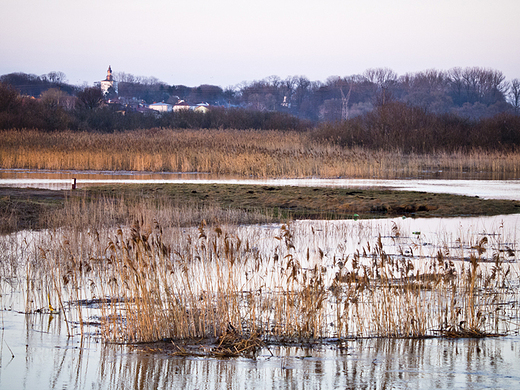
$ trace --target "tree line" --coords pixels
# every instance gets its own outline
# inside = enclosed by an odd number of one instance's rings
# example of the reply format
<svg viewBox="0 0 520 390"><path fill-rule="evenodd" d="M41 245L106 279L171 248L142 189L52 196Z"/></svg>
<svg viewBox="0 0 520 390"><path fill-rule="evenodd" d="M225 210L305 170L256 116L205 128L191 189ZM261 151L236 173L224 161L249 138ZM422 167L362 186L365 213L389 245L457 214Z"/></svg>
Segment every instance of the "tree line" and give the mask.
<svg viewBox="0 0 520 390"><path fill-rule="evenodd" d="M163 102L174 104L179 100L195 103L206 102L214 106L237 107L269 112L285 112L297 117L314 121L335 121L357 116L373 110L381 97L421 107L432 113L451 113L472 119L490 117L500 112L512 111L518 114L520 110L520 79L507 81L502 71L481 67L455 68L446 71L433 69L400 75L388 68L367 69L363 74L341 77L337 76L329 77L325 82L311 81L303 76L292 76L282 79L275 75L261 80L244 83L224 89L219 86L206 84L195 87L179 85L169 85L153 77L136 76L122 72L113 74L118 84L118 96L126 102L131 99L148 103ZM67 84L65 75L61 72L52 72L41 76L22 73L13 73L0 76L0 81L14 87L23 95L38 97L47 90L54 88L68 95L75 96L85 88Z"/></svg>
<svg viewBox="0 0 520 390"><path fill-rule="evenodd" d="M119 82L119 95L126 98L135 97L149 102L160 101L174 103L179 99L196 103L202 101L221 106L237 106L260 111L286 112L297 117L314 121L335 121L358 116L373 110L381 97L421 107L432 113L451 113L472 119L490 117L500 112L512 111L516 113L520 112L520 80L516 79L507 81L503 73L497 70L477 67L453 68L447 71L432 69L400 76L389 68L368 69L363 74L343 77L334 76L329 78L324 82L310 80L303 76L293 76L282 79L277 76L271 76L261 80L243 83L226 89L212 85L202 85L192 88L180 85L168 85L154 78L137 77L123 73L116 73L116 78Z"/></svg>
<svg viewBox="0 0 520 390"><path fill-rule="evenodd" d="M261 111L238 107L214 107L207 113L203 113L187 110L176 112L159 113L151 110L145 113L126 108L119 104L107 104L99 88L95 87L88 87L77 92L75 96L71 96L63 91L56 88L52 88L42 93L38 99L31 96L22 95L13 87L0 81L0 129L21 129L26 128L47 131L71 129L69 130L109 132L159 127L178 128L223 128L246 129L293 130L301 131L310 128L312 123L284 112L275 112Z"/></svg>
<svg viewBox="0 0 520 390"><path fill-rule="evenodd" d="M109 132L156 127L187 128L275 129L304 131L312 129L312 136L317 140L327 140L346 146L398 149L405 151L426 152L461 148L514 149L520 145L520 83L518 79L507 81L500 71L475 67L471 68L454 68L448 71L431 70L400 76L388 68L370 69L360 75L330 78L325 82L312 82L304 77L290 77L284 80L274 76L224 90L218 86L202 85L198 87L169 86L154 78L142 78L122 73L118 74L120 100L159 101L175 102L179 100L211 103L213 108L207 113L198 113L190 110L165 113L141 113L119 104L108 104L99 87L75 87L67 84L62 73L54 72L41 76L14 74L0 76L0 129L23 128L35 128L48 131L65 129Z"/></svg>
<svg viewBox="0 0 520 390"><path fill-rule="evenodd" d="M397 101L392 101L377 106L370 112L340 122L326 122L318 124L309 134L317 141L326 141L345 147L361 147L374 150L399 151L406 153L464 152L473 150L492 151L517 152L520 145L520 115L516 115L510 111L498 113L492 116L479 119L470 119L451 113L432 113L421 107Z"/></svg>

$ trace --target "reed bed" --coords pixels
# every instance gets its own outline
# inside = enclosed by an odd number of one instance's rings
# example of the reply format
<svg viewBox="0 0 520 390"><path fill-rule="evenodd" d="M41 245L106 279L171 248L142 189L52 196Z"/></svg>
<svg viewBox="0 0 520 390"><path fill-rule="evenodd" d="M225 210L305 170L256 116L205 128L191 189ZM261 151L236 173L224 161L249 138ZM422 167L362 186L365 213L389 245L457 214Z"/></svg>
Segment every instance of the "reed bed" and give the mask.
<svg viewBox="0 0 520 390"><path fill-rule="evenodd" d="M520 319L518 310L520 273L517 260L516 237L510 238L502 231L500 235L460 236L455 241L435 243L427 252L419 234L406 238L396 223L389 229L363 223L329 222L310 222L243 226L201 223L198 228L163 226L149 216L142 215L130 226L80 228L42 232L33 245L26 244L19 276L25 287L27 313L42 312L62 316L71 335L93 334L105 341L128 343L164 340L214 340L213 354L225 356L254 350L265 343L281 343L329 341L371 337L407 338L443 337L480 337L518 332ZM388 252L386 242L394 242L395 253Z"/></svg>
<svg viewBox="0 0 520 390"><path fill-rule="evenodd" d="M136 220L141 220L148 225L156 223L162 226L173 226L178 227L197 226L201 220L206 219L212 223L217 222L232 225L266 223L273 222L274 218L267 210L255 209L244 210L221 207L215 204L202 204L195 202L173 200L164 194L156 194L152 196L145 196L139 193L131 194L126 199L124 195L116 196L100 196L91 198L88 193L84 193L79 196L66 198L62 209L42 213L40 226L52 228L66 227L73 230L83 230L87 227L102 230L116 226L129 226Z"/></svg>
<svg viewBox="0 0 520 390"><path fill-rule="evenodd" d="M446 153L441 151L428 154L404 153L398 150L389 151L342 147L332 140L319 140L312 136L312 132L207 129L195 130L154 129L108 134L64 131L58 132L45 132L34 130L16 130L0 131L0 168L56 169L65 170L118 170L164 172L205 172L220 175L263 178L283 177L287 178L316 177L382 178L421 177L432 175L448 175L452 178L468 178L472 174L486 174L485 178L495 179L517 177L520 167L520 154L516 152L499 152L475 150Z"/></svg>

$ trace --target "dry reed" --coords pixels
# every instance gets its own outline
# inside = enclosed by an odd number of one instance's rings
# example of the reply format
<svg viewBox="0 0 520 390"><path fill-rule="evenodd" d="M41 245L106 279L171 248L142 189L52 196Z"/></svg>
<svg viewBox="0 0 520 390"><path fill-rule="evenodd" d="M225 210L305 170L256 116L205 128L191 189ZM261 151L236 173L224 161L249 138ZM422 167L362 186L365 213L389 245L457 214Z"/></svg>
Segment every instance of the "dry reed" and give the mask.
<svg viewBox="0 0 520 390"><path fill-rule="evenodd" d="M409 177L422 177L429 174L448 174L455 178L466 178L470 175L485 172L488 178L494 179L516 177L520 169L520 154L512 152L491 152L479 150L464 152L421 154L369 150L361 148L343 148L331 141L314 139L307 133L285 131L225 130L189 130L154 129L108 134L66 131L49 133L33 130L18 130L0 131L0 168L13 168L85 170L118 170L163 172L206 172L221 175L264 178L281 177L291 178L312 177L388 178Z"/></svg>
<svg viewBox="0 0 520 390"><path fill-rule="evenodd" d="M150 342L160 340L213 340L217 346L213 354L229 355L254 352L262 343L282 343L367 337L415 338L439 336L454 337L479 337L509 332L518 318L518 289L519 271L514 248L507 250L504 243L482 239L461 242L461 256L448 253L439 242L439 251L430 258L420 254L391 255L386 252L380 235L374 242L365 244L352 254L330 257L318 239L316 231L305 233L291 225L267 228L267 234L259 234L260 228L200 224L198 228L163 227L148 216L135 216L132 227L108 228L104 226L43 232L33 251L25 251L27 312L44 311L51 305L63 315L72 335L88 333L85 329L94 321L100 338L112 342ZM339 230L341 235L360 241L371 235L360 227L358 231ZM401 240L398 226L394 226L391 234L396 243ZM340 224L329 227L324 229L342 229ZM422 250L418 241L416 253Z"/></svg>

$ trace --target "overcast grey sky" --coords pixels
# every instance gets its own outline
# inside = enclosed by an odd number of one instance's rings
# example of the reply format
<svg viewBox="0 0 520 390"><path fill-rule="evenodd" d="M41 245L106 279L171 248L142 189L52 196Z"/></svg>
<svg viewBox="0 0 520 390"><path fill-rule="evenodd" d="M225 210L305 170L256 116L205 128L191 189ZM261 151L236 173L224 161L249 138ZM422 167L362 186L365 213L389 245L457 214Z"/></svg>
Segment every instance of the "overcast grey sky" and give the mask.
<svg viewBox="0 0 520 390"><path fill-rule="evenodd" d="M108 64L116 72L125 72L140 76L154 76L167 83L188 85L213 84L225 87L274 75L281 77L303 75L312 80L324 81L330 76L344 76L362 73L366 68L388 67L401 74L434 68L444 70L454 67L477 66L502 70L507 79L520 78L520 0L271 0L256 1L216 0L181 1L169 0L0 0L0 74L22 72L40 75L52 71L63 71L72 84L92 83L105 77Z"/></svg>

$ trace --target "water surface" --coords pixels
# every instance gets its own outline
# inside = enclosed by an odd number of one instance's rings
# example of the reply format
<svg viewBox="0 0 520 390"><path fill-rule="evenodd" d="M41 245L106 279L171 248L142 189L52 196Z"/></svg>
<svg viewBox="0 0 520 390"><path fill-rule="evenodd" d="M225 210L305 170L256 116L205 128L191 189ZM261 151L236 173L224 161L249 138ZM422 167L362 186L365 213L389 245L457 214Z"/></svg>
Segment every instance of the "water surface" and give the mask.
<svg viewBox="0 0 520 390"><path fill-rule="evenodd" d="M369 179L349 179L345 178L329 179L312 178L294 179L243 179L220 177L203 173L165 173L109 171L44 171L40 170L0 169L0 186L24 187L54 189L71 189L74 177L78 188L95 185L112 184L165 184L169 183L234 184L285 186L330 187L357 188L383 188L396 190L429 192L434 193L447 193L459 195L476 196L487 199L497 199L520 200L520 180L457 180L435 179L405 179L391 180Z"/></svg>
<svg viewBox="0 0 520 390"><path fill-rule="evenodd" d="M223 359L172 356L158 351L148 352L117 345L106 345L67 338L63 328L57 319L50 319L48 315L34 315L28 316L4 310L0 367L0 388L5 389L174 389L225 389L230 390L253 389L383 389L387 388L410 389L517 389L520 382L520 336L478 339L456 339L397 340L379 339L345 341L340 347L325 344L314 348L296 347L275 347L261 350L256 359L237 358Z"/></svg>
<svg viewBox="0 0 520 390"><path fill-rule="evenodd" d="M520 318L511 318L511 333L506 336L480 339L442 339L404 340L382 339L347 340L338 346L325 343L312 348L301 346L263 348L256 359L238 358L224 359L174 356L166 351L154 351L120 345L103 344L95 335L82 338L78 329L72 324L74 337L69 337L62 316L37 313L23 314L25 297L11 280L1 277L0 282L0 389L7 389L216 389L379 389L388 388L411 389L481 389L486 388L517 389L520 382L520 337L518 333ZM380 231L387 253L394 255L409 247L420 248L424 257L434 256L436 249L432 243L444 243L454 251L458 237L473 234L477 237L488 236L490 249L507 244L513 248L517 258L520 235L520 215L477 218L396 219L355 221L299 221L293 227L302 233L313 229L313 240L317 240L326 257L350 253L358 246L374 241ZM181 182L329 186L375 187L434 192L446 192L491 198L520 200L520 182L516 180L499 181L473 180L388 180L306 179L261 181L253 180L214 179L202 174L160 174L125 172L46 172L23 170L0 170L0 185L62 189L69 189L75 176L79 186L116 183L172 183ZM355 242L339 235L348 228L337 226L346 222L350 231L363 232L362 239ZM33 233L25 232L19 237L27 242ZM4 269L9 267L1 253L0 262ZM400 233L400 238L391 237L396 226ZM270 250L267 240L261 240L266 250ZM277 229L272 226L263 226L264 230ZM493 256L491 250L484 256Z"/></svg>

